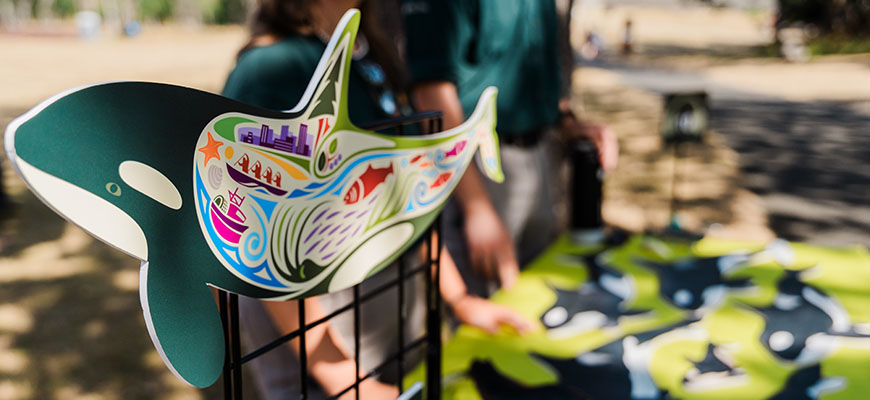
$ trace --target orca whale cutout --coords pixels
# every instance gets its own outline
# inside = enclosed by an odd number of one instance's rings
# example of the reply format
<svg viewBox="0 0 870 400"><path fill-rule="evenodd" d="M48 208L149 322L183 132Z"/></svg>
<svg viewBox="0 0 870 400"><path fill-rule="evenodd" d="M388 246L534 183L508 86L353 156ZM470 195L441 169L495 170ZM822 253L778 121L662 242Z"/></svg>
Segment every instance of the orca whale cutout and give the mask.
<svg viewBox="0 0 870 400"><path fill-rule="evenodd" d="M347 111L347 89L352 49L360 21L359 11L349 10L337 26L298 106L286 112L269 111L205 92L177 86L140 82L103 83L72 89L52 97L12 122L6 129L5 143L9 160L33 192L54 211L101 240L141 260L140 300L150 337L167 367L182 380L197 387L209 386L219 377L224 359L224 342L219 315L209 285L250 297L269 299L302 298L351 287L386 266L418 239L435 218L476 153L479 167L492 180L502 181L495 126L495 88L486 89L469 120L454 129L421 137L391 137L360 129L350 122Z"/></svg>

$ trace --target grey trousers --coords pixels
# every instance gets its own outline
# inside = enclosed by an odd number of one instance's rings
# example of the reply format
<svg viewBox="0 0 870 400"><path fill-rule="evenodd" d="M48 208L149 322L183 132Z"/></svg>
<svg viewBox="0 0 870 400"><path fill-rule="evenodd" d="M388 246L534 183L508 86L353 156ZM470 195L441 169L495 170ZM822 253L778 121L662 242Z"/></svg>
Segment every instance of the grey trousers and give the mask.
<svg viewBox="0 0 870 400"><path fill-rule="evenodd" d="M522 147L500 144L500 155L505 178L504 183L496 183L483 177L484 185L496 211L510 234L517 251L518 260L522 266L531 261L552 242L556 234L555 199L557 195L553 184L560 181L557 177L558 165L557 156L552 139L555 134L554 129L548 129L537 145L530 147ZM451 200L445 208L443 215L445 243L468 287L469 292L478 296L487 297L497 288L497 282L488 282L471 271L470 256L463 230L463 215L455 201Z"/></svg>

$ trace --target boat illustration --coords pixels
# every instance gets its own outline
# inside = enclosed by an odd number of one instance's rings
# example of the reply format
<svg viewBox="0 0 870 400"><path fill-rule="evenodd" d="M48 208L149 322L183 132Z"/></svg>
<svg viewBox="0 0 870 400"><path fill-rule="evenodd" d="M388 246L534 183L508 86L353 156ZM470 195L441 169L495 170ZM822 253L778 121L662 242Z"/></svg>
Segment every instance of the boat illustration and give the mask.
<svg viewBox="0 0 870 400"><path fill-rule="evenodd" d="M246 187L255 188L259 187L264 189L270 193L277 196L283 196L287 194L287 191L260 181L247 175L243 172L236 169L227 162L226 167L230 178L237 183ZM243 168L246 168L248 160L246 155L237 164L244 161ZM280 172L276 177L275 183L280 185ZM255 162L255 166L262 168L259 164L259 162ZM271 174L271 168L268 168L267 173ZM258 176L261 169L256 170Z"/></svg>
<svg viewBox="0 0 870 400"><path fill-rule="evenodd" d="M249 228L244 224L246 217L239 207L244 200L244 197L236 196L241 198L238 205L231 201L229 203L223 196L219 195L215 197L210 207L210 214L211 220L218 234L225 240L234 244L238 244L242 234ZM228 191L231 198L234 194Z"/></svg>

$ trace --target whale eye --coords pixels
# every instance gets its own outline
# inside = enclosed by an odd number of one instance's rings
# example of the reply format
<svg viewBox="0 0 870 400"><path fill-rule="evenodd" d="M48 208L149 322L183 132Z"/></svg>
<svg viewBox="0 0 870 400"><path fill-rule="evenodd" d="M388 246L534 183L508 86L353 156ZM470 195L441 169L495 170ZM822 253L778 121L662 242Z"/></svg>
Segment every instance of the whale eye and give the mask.
<svg viewBox="0 0 870 400"><path fill-rule="evenodd" d="M114 182L110 182L106 184L106 190L112 195L120 197L121 195L121 189L119 185Z"/></svg>
<svg viewBox="0 0 870 400"><path fill-rule="evenodd" d="M182 204L182 198L178 190L172 182L163 174L149 165L139 162L130 160L122 162L119 166L119 174L124 182L131 187L136 190L167 207L177 210L181 208Z"/></svg>

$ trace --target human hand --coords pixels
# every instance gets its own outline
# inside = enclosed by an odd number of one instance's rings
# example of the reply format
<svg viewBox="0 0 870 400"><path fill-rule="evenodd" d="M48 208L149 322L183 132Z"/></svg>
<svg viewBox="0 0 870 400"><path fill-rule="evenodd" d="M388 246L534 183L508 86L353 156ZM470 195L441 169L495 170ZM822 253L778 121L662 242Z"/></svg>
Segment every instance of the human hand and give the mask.
<svg viewBox="0 0 870 400"><path fill-rule="evenodd" d="M619 150L618 142L615 133L607 125L594 123L584 123L578 120L571 114L563 117L561 121L561 128L564 134L567 138L575 140L580 139L586 139L592 141L595 145L598 151L600 165L604 171L610 171L616 168L618 162Z"/></svg>
<svg viewBox="0 0 870 400"><path fill-rule="evenodd" d="M519 273L519 266L511 237L491 205L487 204L470 209L466 209L464 221L464 231L467 242L472 268L477 274L488 280L494 280L497 276L502 288L511 289Z"/></svg>
<svg viewBox="0 0 870 400"><path fill-rule="evenodd" d="M449 304L460 322L479 328L491 334L495 334L499 331L499 327L504 325L512 328L520 334L524 334L529 332L533 329L533 325L522 316L517 313L513 310L507 307L476 296L465 295Z"/></svg>

